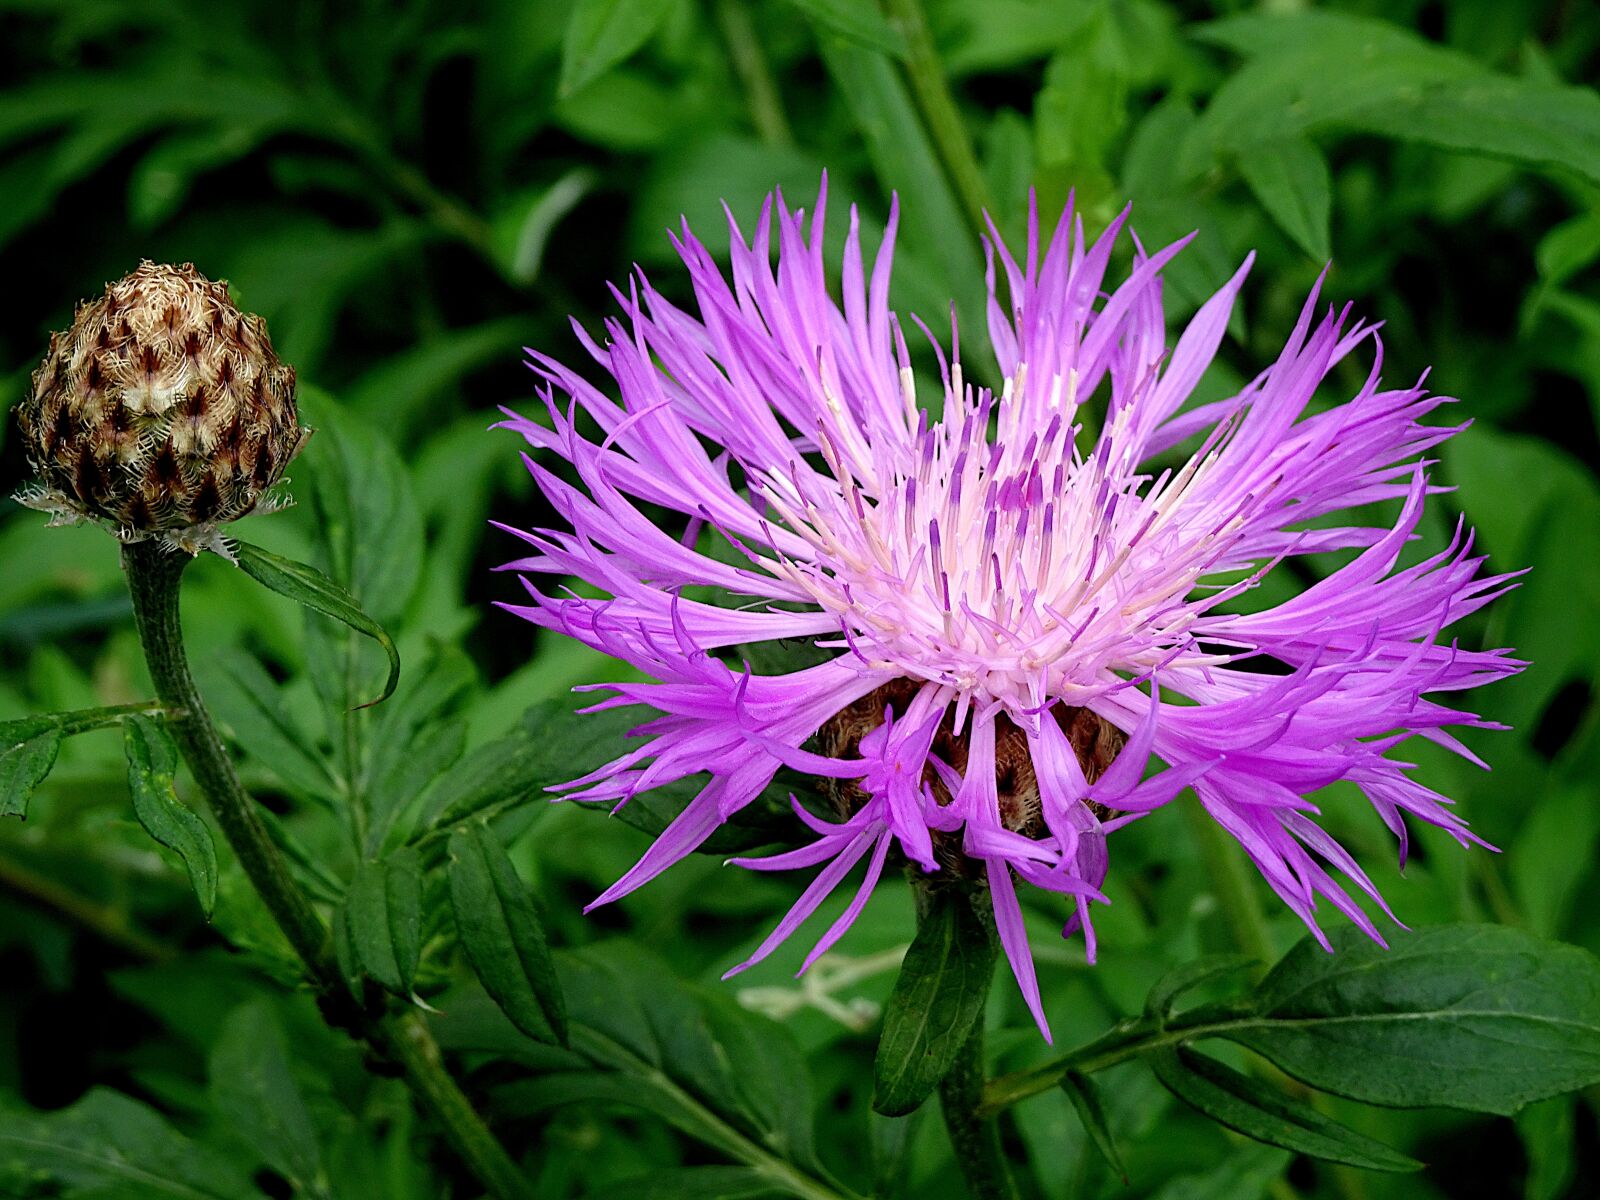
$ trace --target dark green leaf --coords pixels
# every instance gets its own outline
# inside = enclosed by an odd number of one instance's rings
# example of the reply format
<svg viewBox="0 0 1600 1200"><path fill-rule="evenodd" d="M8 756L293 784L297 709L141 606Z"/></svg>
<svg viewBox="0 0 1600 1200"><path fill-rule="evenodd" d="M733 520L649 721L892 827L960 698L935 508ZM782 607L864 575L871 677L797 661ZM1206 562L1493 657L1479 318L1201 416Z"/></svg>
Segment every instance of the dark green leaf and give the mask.
<svg viewBox="0 0 1600 1200"><path fill-rule="evenodd" d="M1164 1086L1204 1115L1256 1140L1318 1158L1372 1170L1405 1171L1420 1169L1422 1164L1319 1114L1307 1104L1286 1097L1268 1085L1240 1073L1211 1058L1180 1047L1165 1047L1148 1052L1144 1057Z"/></svg>
<svg viewBox="0 0 1600 1200"><path fill-rule="evenodd" d="M124 735L129 787L135 816L152 838L178 855L183 860L202 910L209 918L215 905L217 882L217 863L211 833L206 823L179 800L174 786L179 754L169 732L157 719L133 714L125 720Z"/></svg>
<svg viewBox="0 0 1600 1200"><path fill-rule="evenodd" d="M70 1107L46 1113L6 1111L0 1122L0 1187L15 1186L19 1195L78 1195L125 1200L238 1200L262 1195L232 1161L178 1133L152 1109L116 1092L96 1087Z"/></svg>
<svg viewBox="0 0 1600 1200"><path fill-rule="evenodd" d="M1255 1016L1217 1031L1255 1050L1309 1085L1369 1103L1402 1107L1433 1105L1507 1114L1533 1101L1600 1082L1600 961L1583 949L1546 942L1509 927L1455 924L1398 935L1388 950L1351 928L1331 932L1332 955L1307 937L1272 970L1257 992Z"/></svg>
<svg viewBox="0 0 1600 1200"><path fill-rule="evenodd" d="M389 991L404 996L410 994L420 958L422 918L422 883L420 857L413 848L395 852L382 860L361 862L351 882L343 913L354 963Z"/></svg>
<svg viewBox="0 0 1600 1200"><path fill-rule="evenodd" d="M20 741L5 740L0 751L0 816L26 817L28 805L34 791L53 767L64 736L58 728L51 728Z"/></svg>
<svg viewBox="0 0 1600 1200"><path fill-rule="evenodd" d="M1145 1003L1145 1014L1163 1022L1170 1015L1175 1002L1186 993L1213 981L1242 971L1255 964L1255 960L1243 955L1211 955L1183 964L1168 971L1151 988Z"/></svg>
<svg viewBox="0 0 1600 1200"><path fill-rule="evenodd" d="M392 695L398 682L400 670L399 654L389 634L362 610L355 598L347 591L314 567L276 555L241 541L235 550L240 567L266 587L304 606L334 618L354 630L376 641L384 651L389 663L388 676L381 695L358 707L368 707L382 702Z"/></svg>
<svg viewBox="0 0 1600 1200"><path fill-rule="evenodd" d="M1245 148L1239 157L1240 172L1262 206L1294 242L1318 263L1325 263L1331 255L1329 224L1331 205L1331 185L1327 162L1318 148L1305 137L1287 137Z"/></svg>
<svg viewBox="0 0 1600 1200"><path fill-rule="evenodd" d="M1128 1182L1128 1173L1114 1141L1100 1097L1098 1087L1090 1077L1070 1070L1063 1078L1061 1084L1096 1148L1126 1186Z"/></svg>
<svg viewBox="0 0 1600 1200"><path fill-rule="evenodd" d="M541 923L530 896L496 836L486 825L474 823L458 829L450 839L449 889L458 932L479 979L516 1026L532 1038L565 1044L567 1037L565 1004Z"/></svg>
<svg viewBox="0 0 1600 1200"><path fill-rule="evenodd" d="M254 759L285 782L307 794L326 799L338 795L338 788L321 757L310 750L315 744L283 708L278 685L255 658L243 652L230 650L210 657L197 665L206 698L216 718Z"/></svg>
<svg viewBox="0 0 1600 1200"><path fill-rule="evenodd" d="M790 1195L787 1190L774 1185L764 1173L749 1167L721 1166L699 1166L657 1171L625 1179L588 1193L589 1200L762 1200L767 1197Z"/></svg>
<svg viewBox="0 0 1600 1200"><path fill-rule="evenodd" d="M237 1008L229 1016L211 1052L209 1062L210 1096L217 1112L230 1122L234 1132L261 1155L262 1160L303 1190L322 1189L323 1163L317 1128L290 1068L288 1042L276 1013L269 1003L258 1000Z"/></svg>
<svg viewBox="0 0 1600 1200"><path fill-rule="evenodd" d="M963 892L953 888L936 892L904 960L884 1013L884 1025L875 1060L873 1106L878 1112L894 1117L918 1108L944 1078L983 1013L996 958L995 940Z"/></svg>
<svg viewBox="0 0 1600 1200"><path fill-rule="evenodd" d="M562 50L562 60L558 91L561 96L571 95L635 53L651 38L673 8L677 0L577 0L568 18Z"/></svg>

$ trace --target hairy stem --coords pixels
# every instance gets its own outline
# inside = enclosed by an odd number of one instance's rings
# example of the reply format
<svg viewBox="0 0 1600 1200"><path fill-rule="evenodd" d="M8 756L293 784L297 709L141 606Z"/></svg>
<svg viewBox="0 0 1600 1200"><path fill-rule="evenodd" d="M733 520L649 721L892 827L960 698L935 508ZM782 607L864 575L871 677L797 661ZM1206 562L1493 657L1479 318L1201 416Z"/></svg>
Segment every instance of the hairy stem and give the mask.
<svg viewBox="0 0 1600 1200"><path fill-rule="evenodd" d="M157 695L169 711L181 713L167 723L202 794L251 882L307 970L310 981L321 996L338 996L343 987L331 949L329 930L304 889L297 882L255 804L244 789L191 676L182 639L179 608L179 582L189 558L147 541L124 546L123 557L138 631ZM368 1042L399 1064L416 1099L442 1124L446 1137L484 1187L499 1200L531 1200L531 1184L481 1120L444 1066L438 1047L425 1025L413 1012L402 1015L362 1014L355 1020Z"/></svg>
<svg viewBox="0 0 1600 1200"><path fill-rule="evenodd" d="M907 42L906 69L916 101L950 179L976 232L982 237L986 228L983 214L990 209L988 189L970 137L958 109L931 35L921 0L885 0L888 14Z"/></svg>
<svg viewBox="0 0 1600 1200"><path fill-rule="evenodd" d="M981 1017L939 1088L943 1117L963 1176L975 1200L1015 1200L1016 1193L1006 1162L995 1117L980 1111L984 1098L985 1077L983 1043L985 1039Z"/></svg>

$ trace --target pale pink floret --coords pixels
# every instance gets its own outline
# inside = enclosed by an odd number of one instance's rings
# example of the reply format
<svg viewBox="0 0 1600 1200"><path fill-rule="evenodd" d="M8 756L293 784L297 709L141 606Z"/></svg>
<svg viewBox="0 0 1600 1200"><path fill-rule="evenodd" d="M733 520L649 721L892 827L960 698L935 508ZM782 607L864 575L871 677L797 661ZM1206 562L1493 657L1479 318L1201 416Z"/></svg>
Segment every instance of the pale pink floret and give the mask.
<svg viewBox="0 0 1600 1200"><path fill-rule="evenodd" d="M1103 280L1126 214L1091 243L1069 209L1045 248L1034 215L1021 262L993 239L988 326L1004 385L998 396L965 381L958 353L942 363L943 417L919 405L908 349L888 299L895 216L869 270L852 209L837 303L829 292L823 253L825 189L811 218L769 200L748 243L731 219L731 280L686 227L676 243L694 287L696 314L672 306L640 274L599 343L577 330L620 402L545 354L529 353L545 383L546 423L507 414L537 453L527 464L565 526L517 533L535 552L509 569L587 581L608 599L541 592L511 610L632 664L653 682L608 685L612 703L654 708L636 749L570 787L571 797L623 803L642 790L709 771L709 782L642 859L595 903L623 896L683 857L766 788L780 767L856 781L867 802L839 825L794 806L817 841L744 867L822 870L746 966L770 954L864 858L866 879L805 964L848 929L896 847L912 862L936 871L932 834L959 835L964 854L984 864L1002 943L1028 1005L1048 1037L1014 881L1065 895L1095 957L1089 902L1104 901L1108 833L1190 788L1313 932L1319 895L1377 938L1377 929L1328 868L1383 905L1366 873L1315 822L1311 792L1342 779L1359 786L1405 847L1405 814L1476 841L1443 797L1410 779L1388 752L1414 734L1466 753L1448 729L1484 723L1424 695L1466 689L1521 669L1507 654L1436 644L1442 630L1506 590L1510 576L1479 577L1469 535L1417 566L1398 565L1431 488L1423 454L1457 430L1420 423L1445 398L1381 385L1377 331L1308 301L1278 360L1229 400L1183 409L1223 337L1249 262L1169 342L1161 305L1161 271L1184 243L1135 257L1129 279L1108 292ZM1034 839L1004 827L995 788L995 718L1003 713L1027 734L1049 836ZM839 710L897 678L921 683L913 701L861 740L858 759L823 758L803 746ZM1357 557L1283 605L1244 616L1219 608L1287 557L1354 547ZM1110 771L1090 785L1050 710L1057 703L1089 709L1130 735ZM789 676L755 676L726 648L788 637L813 640L835 657ZM1354 397L1313 414L1310 399L1338 363L1369 344L1374 365ZM1306 523L1379 499L1404 502L1393 528ZM935 728L948 711L971 745L964 779L931 751ZM737 609L683 597L686 586L709 586L748 599ZM1079 406L1094 395L1106 413L1098 439L1085 443ZM567 460L580 481L571 485L537 461L539 453ZM689 528L663 529L640 505L681 513ZM1193 454L1170 468L1149 461L1193 438ZM955 798L941 807L926 781L931 769ZM736 553L706 554L714 538Z"/></svg>

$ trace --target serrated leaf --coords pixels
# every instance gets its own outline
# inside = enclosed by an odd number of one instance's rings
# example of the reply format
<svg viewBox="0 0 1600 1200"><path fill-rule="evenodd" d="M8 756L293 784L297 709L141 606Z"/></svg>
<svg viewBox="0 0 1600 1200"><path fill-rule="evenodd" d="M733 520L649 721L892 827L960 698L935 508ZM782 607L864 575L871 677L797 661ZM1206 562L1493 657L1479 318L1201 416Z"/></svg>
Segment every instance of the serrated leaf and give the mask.
<svg viewBox="0 0 1600 1200"><path fill-rule="evenodd" d="M1323 1116L1307 1104L1287 1097L1268 1085L1248 1077L1215 1060L1182 1047L1164 1047L1150 1051L1143 1056L1164 1086L1193 1108L1221 1124L1258 1141L1333 1162L1379 1171L1412 1171L1424 1165Z"/></svg>
<svg viewBox="0 0 1600 1200"><path fill-rule="evenodd" d="M1327 162L1319 149L1305 137L1287 137L1245 148L1240 155L1238 169L1265 211L1302 250L1319 263L1326 263L1331 254L1329 227L1331 208L1331 182Z"/></svg>
<svg viewBox="0 0 1600 1200"><path fill-rule="evenodd" d="M996 959L995 940L965 895L953 888L937 892L906 955L884 1011L884 1025L874 1064L873 1109L888 1116L904 1115L918 1108L945 1077L983 1012Z"/></svg>
<svg viewBox="0 0 1600 1200"><path fill-rule="evenodd" d="M1124 1184L1128 1183L1128 1173L1113 1138L1099 1093L1098 1087L1090 1077L1074 1071L1068 1071L1062 1080L1061 1087L1068 1097L1096 1148Z"/></svg>
<svg viewBox="0 0 1600 1200"><path fill-rule="evenodd" d="M28 805L35 790L54 766L64 736L59 728L49 728L19 741L0 741L0 793L0 816L26 817Z"/></svg>
<svg viewBox="0 0 1600 1200"><path fill-rule="evenodd" d="M676 0L577 0L570 13L564 36L558 93L562 98L573 94L639 50L655 33L675 5Z"/></svg>
<svg viewBox="0 0 1600 1200"><path fill-rule="evenodd" d="M378 643L388 659L388 675L381 695L357 707L370 707L388 699L397 687L400 671L400 660L397 648L386 630L363 611L358 601L345 589L312 566L277 555L247 543L238 542L235 555L241 568L264 586L306 607L329 616Z"/></svg>
<svg viewBox="0 0 1600 1200"><path fill-rule="evenodd" d="M1256 993L1254 1015L1240 1022L1218 1026L1217 1033L1249 1047L1308 1085L1368 1103L1399 1107L1440 1106L1508 1115L1530 1102L1600 1082L1600 960L1580 948L1542 941L1517 929L1487 925L1451 925L1397 935L1391 948L1380 947L1355 929L1333 931L1331 955L1307 937L1271 971Z"/></svg>
<svg viewBox="0 0 1600 1200"><path fill-rule="evenodd" d="M907 51L905 37L883 15L877 3L862 3L857 0L788 0L794 7L803 13L818 27L866 48L880 51L898 58L905 58Z"/></svg>
<svg viewBox="0 0 1600 1200"><path fill-rule="evenodd" d="M209 1057L209 1091L214 1107L267 1164L294 1183L298 1191L321 1190L323 1163L317 1128L290 1067L287 1037L271 1004L258 1000L235 1009L227 1019Z"/></svg>
<svg viewBox="0 0 1600 1200"><path fill-rule="evenodd" d="M400 996L410 995L420 957L422 921L422 881L420 857L414 849L397 851L380 861L365 861L358 866L348 892L343 914L353 963L386 989Z"/></svg>
<svg viewBox="0 0 1600 1200"><path fill-rule="evenodd" d="M536 1040L566 1044L567 1034L565 1004L543 929L527 887L522 883L498 839L486 825L476 823L462 827L451 836L448 876L452 908L461 942L482 984L518 1029Z"/></svg>
<svg viewBox="0 0 1600 1200"><path fill-rule="evenodd" d="M185 866L201 908L209 919L215 906L218 868L211 832L205 821L181 803L176 793L175 780L179 758L177 748L164 725L151 717L132 715L123 724L129 788L135 815L149 836L178 855Z"/></svg>

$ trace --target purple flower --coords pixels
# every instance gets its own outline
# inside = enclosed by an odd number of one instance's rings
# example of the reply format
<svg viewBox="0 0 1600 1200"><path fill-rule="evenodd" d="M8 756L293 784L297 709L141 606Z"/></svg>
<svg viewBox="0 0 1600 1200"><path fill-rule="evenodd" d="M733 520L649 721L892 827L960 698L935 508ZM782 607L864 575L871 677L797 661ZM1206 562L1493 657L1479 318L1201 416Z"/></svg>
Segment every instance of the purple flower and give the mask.
<svg viewBox="0 0 1600 1200"><path fill-rule="evenodd" d="M811 218L769 200L748 243L731 219L731 280L686 227L675 243L690 274L697 313L675 307L639 275L601 341L577 335L614 384L618 402L551 357L529 352L544 385L548 424L510 414L505 424L576 471L576 486L530 456L525 461L565 527L515 532L535 549L508 569L584 581L587 595L539 590L516 613L631 664L651 682L613 684L601 706L642 705L659 715L635 729L639 747L568 787L573 798L624 802L641 791L706 771L710 781L599 905L634 890L692 851L789 767L824 780L837 810L828 818L794 804L815 842L740 866L763 870L822 869L743 968L767 956L866 858L857 894L805 960L807 966L852 924L894 850L924 870L986 881L1001 941L1025 1000L1048 1038L1016 889L1019 881L1063 895L1094 959L1090 902L1104 902L1108 835L1193 788L1209 815L1240 843L1274 890L1315 932L1319 896L1381 941L1347 884L1384 904L1365 871L1316 822L1311 793L1341 779L1357 785L1406 849L1406 815L1477 842L1443 796L1414 781L1391 752L1415 735L1473 758L1449 730L1488 723L1434 699L1520 670L1507 653L1437 644L1442 630L1506 590L1510 576L1480 577L1469 533L1415 566L1398 565L1431 490L1424 454L1459 429L1420 423L1445 398L1381 384L1377 331L1308 300L1278 360L1229 399L1184 408L1222 339L1249 260L1171 342L1163 316L1161 271L1185 243L1148 255L1135 242L1131 275L1112 291L1103 279L1127 213L1091 244L1069 208L1044 249L1034 213L1022 262L995 238L989 253L989 331L1004 383L999 395L964 380L958 349L939 355L941 416L920 402L902 326L888 305L896 214L869 269L852 210L837 302L829 291L823 249L825 189ZM1258 612L1230 605L1286 558L1339 550L1358 552L1292 600ZM753 673L736 646L803 638L830 656L820 664L779 676ZM1317 387L1358 350L1375 360L1364 384L1344 403L1313 408ZM1323 519L1384 499L1404 502L1392 529ZM1104 413L1096 439L1085 433L1085 408ZM670 531L652 513L681 514Z"/></svg>

